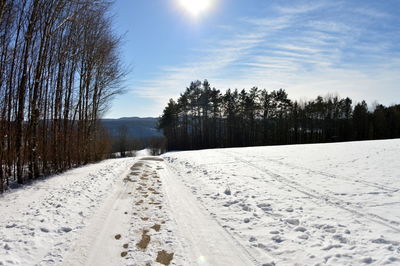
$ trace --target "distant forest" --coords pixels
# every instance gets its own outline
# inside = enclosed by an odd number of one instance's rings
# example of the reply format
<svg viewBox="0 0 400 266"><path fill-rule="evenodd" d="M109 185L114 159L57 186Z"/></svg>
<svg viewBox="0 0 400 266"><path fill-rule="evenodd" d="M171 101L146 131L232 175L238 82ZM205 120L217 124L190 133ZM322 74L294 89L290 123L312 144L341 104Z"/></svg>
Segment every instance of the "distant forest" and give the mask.
<svg viewBox="0 0 400 266"><path fill-rule="evenodd" d="M196 81L191 83L184 93L182 93L177 101L171 99L163 112L158 125L167 137L167 150L179 150L266 145L317 143L394 138L400 137L400 104L387 107L377 103L371 111L365 101L354 104L350 98L340 98L336 96L318 97L314 100L300 102L291 100L283 89L270 91L253 88L248 91L228 90L223 94L220 90L211 87L206 79L204 82Z"/></svg>
<svg viewBox="0 0 400 266"><path fill-rule="evenodd" d="M20 183L104 158L111 144L108 136L98 123L98 119L104 111L111 97L120 91L118 87L123 73L119 59L118 49L120 40L113 32L109 1L81 0L77 1L63 0L2 0L0 4L0 191L8 187L15 180Z"/></svg>

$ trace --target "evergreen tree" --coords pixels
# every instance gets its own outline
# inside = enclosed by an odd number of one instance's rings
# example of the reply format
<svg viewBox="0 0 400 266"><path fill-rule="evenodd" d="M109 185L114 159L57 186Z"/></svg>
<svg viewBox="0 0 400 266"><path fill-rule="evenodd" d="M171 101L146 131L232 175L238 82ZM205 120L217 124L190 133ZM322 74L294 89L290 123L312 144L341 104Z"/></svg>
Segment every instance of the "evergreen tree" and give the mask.
<svg viewBox="0 0 400 266"><path fill-rule="evenodd" d="M254 87L248 91L244 90L239 91L229 89L222 95L220 91L210 86L206 79L204 82L194 81L179 98L177 102L170 100L161 117L159 127L167 138L167 149L197 149L223 147L234 147L260 145L269 145L361 140L373 138L389 138L400 137L400 105L388 107L379 104L372 114L364 100L353 108L351 98L341 98L335 95L329 95L325 97L318 96L315 100L305 102L291 101L284 89L268 92Z"/></svg>

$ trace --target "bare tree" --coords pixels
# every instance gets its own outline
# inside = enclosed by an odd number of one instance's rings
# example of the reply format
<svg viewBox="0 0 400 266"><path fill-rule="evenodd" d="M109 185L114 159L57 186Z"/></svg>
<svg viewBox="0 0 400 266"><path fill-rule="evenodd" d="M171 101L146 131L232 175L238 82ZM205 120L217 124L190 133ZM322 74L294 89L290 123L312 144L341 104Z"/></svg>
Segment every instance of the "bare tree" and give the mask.
<svg viewBox="0 0 400 266"><path fill-rule="evenodd" d="M20 184L28 178L36 178L42 175L60 171L102 158L106 152L105 148L110 147L109 137L99 125L98 120L114 95L121 92L119 86L124 74L119 60L118 47L121 39L112 32L111 19L107 14L111 4L106 0L93 1L89 0L70 1L66 0L0 0L0 190L5 189L13 178Z"/></svg>

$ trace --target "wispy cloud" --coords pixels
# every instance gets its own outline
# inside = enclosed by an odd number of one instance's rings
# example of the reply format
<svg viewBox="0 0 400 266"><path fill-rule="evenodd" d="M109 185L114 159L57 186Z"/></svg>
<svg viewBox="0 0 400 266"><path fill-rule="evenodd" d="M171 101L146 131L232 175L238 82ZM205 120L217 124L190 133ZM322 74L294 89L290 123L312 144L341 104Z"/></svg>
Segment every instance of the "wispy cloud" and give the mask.
<svg viewBox="0 0 400 266"><path fill-rule="evenodd" d="M230 67L238 64L243 60L251 56L252 50L261 44L264 40L266 34L260 31L256 31L248 33L235 33L231 39L221 40L216 41L211 48L206 48L199 51L198 55L191 58L190 62L179 66L165 66L160 69L162 75L150 80L138 80L139 85L133 92L142 97L148 97L153 99L161 104L165 104L168 99L172 97L176 97L186 87L190 81L205 78L212 80L216 80L228 72Z"/></svg>
<svg viewBox="0 0 400 266"><path fill-rule="evenodd" d="M368 17L377 18L387 18L391 15L386 12L381 11L374 9L365 7L363 8L356 8L353 10L354 12L359 14L359 15Z"/></svg>
<svg viewBox="0 0 400 266"><path fill-rule="evenodd" d="M281 5L275 6L275 8L279 13L283 14L296 15L305 14L323 9L325 9L331 7L336 6L340 3L333 1L331 1L323 0L318 2L302 1L295 3L291 1L287 2L287 4L285 5Z"/></svg>
<svg viewBox="0 0 400 266"><path fill-rule="evenodd" d="M350 9L344 2L322 1L312 5L302 1L297 5L275 6L275 15L264 18L240 18L241 26L233 31L230 25L220 26L230 32L229 38L212 40L202 43L204 47L196 49L187 62L177 66L163 66L155 76L148 80L137 80L133 93L142 97L150 98L163 106L169 98L176 98L192 80L207 78L215 86L221 89L234 88L247 88L257 86L269 89L286 88L293 97L314 97L318 94L325 94L329 92L338 92L344 96L349 96L359 99L365 98L370 101L377 99L383 102L387 102L396 95L400 97L398 85L400 81L400 51L396 46L400 41L400 37L391 31L375 29L365 22L366 16L380 19L381 25L391 24L390 16L383 11L367 8ZM387 90L382 93L382 87Z"/></svg>

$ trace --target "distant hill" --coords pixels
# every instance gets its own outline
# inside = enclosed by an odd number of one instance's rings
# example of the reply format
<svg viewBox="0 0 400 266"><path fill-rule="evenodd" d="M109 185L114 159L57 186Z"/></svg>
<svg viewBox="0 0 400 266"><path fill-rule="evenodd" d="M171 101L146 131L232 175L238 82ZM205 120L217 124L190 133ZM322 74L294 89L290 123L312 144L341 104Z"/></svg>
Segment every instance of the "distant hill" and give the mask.
<svg viewBox="0 0 400 266"><path fill-rule="evenodd" d="M162 133L156 129L157 122L158 118L148 117L143 118L137 117L125 117L117 119L101 119L100 121L104 127L108 129L110 135L114 137L118 135L118 130L121 126L125 125L128 130L129 136L133 138L144 138L156 136L162 136Z"/></svg>

